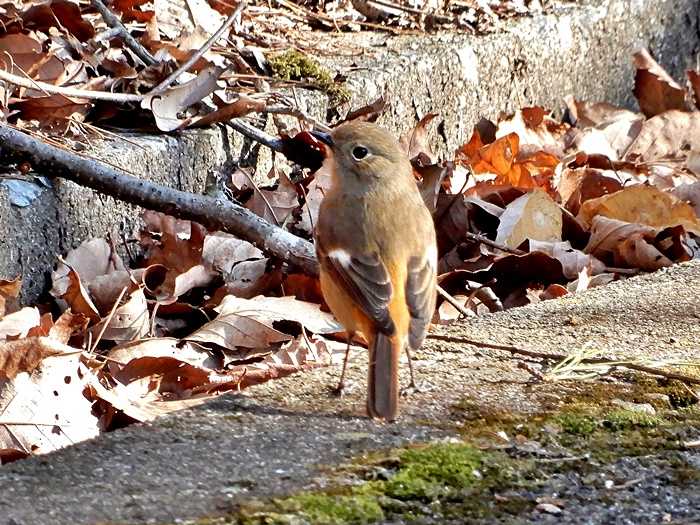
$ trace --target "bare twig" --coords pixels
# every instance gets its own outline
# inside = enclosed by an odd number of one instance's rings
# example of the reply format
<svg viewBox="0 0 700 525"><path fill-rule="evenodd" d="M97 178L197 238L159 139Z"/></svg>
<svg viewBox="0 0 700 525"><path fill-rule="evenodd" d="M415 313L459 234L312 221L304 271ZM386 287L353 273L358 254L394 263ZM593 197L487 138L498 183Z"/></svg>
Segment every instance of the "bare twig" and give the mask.
<svg viewBox="0 0 700 525"><path fill-rule="evenodd" d="M437 293L453 306L457 311L466 317L472 317L475 315L473 311L468 310L465 306L461 304L451 295L438 285L437 288Z"/></svg>
<svg viewBox="0 0 700 525"><path fill-rule="evenodd" d="M220 39L223 34L232 24L246 6L245 0L241 0L237 7L229 16L220 27L203 45L199 50L192 55L189 59L151 91L146 96L152 96L162 93L171 85L176 82L180 75L187 71L211 48L214 43Z"/></svg>
<svg viewBox="0 0 700 525"><path fill-rule="evenodd" d="M114 29L118 29L121 36L126 44L134 53L134 54L148 66L156 65L158 62L129 32L118 17L100 0L91 0L91 4L100 14L109 27Z"/></svg>
<svg viewBox="0 0 700 525"><path fill-rule="evenodd" d="M279 220L272 206L266 196L262 192L257 184L253 178L246 169L239 170L242 172L252 186L255 192L260 196L271 215L276 225L280 226Z"/></svg>
<svg viewBox="0 0 700 525"><path fill-rule="evenodd" d="M29 89L36 89L44 91L46 93L58 94L69 97L94 100L102 100L122 103L135 102L139 102L143 99L143 95L114 93L108 92L84 90L82 89L58 86L31 79L24 78L4 70L0 68L0 79L15 85Z"/></svg>
<svg viewBox="0 0 700 525"><path fill-rule="evenodd" d="M491 240L486 237L482 235L470 232L466 232L465 235L467 238L476 242L480 242L488 246L505 252L510 253L517 255L524 255L528 252L515 248L511 248L504 245Z"/></svg>
<svg viewBox="0 0 700 525"><path fill-rule="evenodd" d="M127 287L124 287L121 291L114 304L107 318L103 321L103 325L97 337L91 346L87 347L89 352L95 352L97 347L112 319L116 311L119 307L122 299L127 291ZM68 265L64 261L63 265L64 264Z"/></svg>
<svg viewBox="0 0 700 525"><path fill-rule="evenodd" d="M232 119L225 124L230 125L235 130L254 141L264 145L276 152L282 152L283 148L283 141L272 136L240 119Z"/></svg>
<svg viewBox="0 0 700 525"><path fill-rule="evenodd" d="M561 361L570 357L562 354L556 354L527 350L513 346L501 345L468 339L466 338L436 334L428 334L428 338L447 342L456 343L467 344L479 347L502 351L506 351L516 355L522 355L534 358L553 361ZM601 358L586 358L579 361L583 363L608 365L611 367L619 367L637 371L660 377L664 377L668 379L672 379L691 384L700 384L700 378L674 372L671 372L656 368L635 363Z"/></svg>
<svg viewBox="0 0 700 525"><path fill-rule="evenodd" d="M124 171L106 164L45 143L11 127L0 124L0 156L9 161L30 161L35 169L40 170L47 175L64 178L124 201L168 214L178 218L196 221L211 229L225 231L256 245L262 250L284 261L311 276L317 276L319 271L313 244L289 232L271 224L240 205L202 195L196 195L162 186L128 175Z"/></svg>
<svg viewBox="0 0 700 525"><path fill-rule="evenodd" d="M471 177L474 174L470 166L467 166L467 174L464 182L462 186L459 191L455 194L448 204L441 213L435 221L438 226L456 202L458 198L464 198L463 194Z"/></svg>

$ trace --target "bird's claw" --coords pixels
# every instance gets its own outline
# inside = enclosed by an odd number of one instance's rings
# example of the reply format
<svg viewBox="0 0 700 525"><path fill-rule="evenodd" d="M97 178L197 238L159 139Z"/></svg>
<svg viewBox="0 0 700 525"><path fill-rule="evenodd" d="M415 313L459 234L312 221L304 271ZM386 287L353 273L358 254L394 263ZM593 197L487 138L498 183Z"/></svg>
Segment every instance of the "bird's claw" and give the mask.
<svg viewBox="0 0 700 525"><path fill-rule="evenodd" d="M411 382L408 386L401 389L400 394L403 397L408 397L414 394L418 394L427 392L432 390L432 386L427 383L421 383Z"/></svg>

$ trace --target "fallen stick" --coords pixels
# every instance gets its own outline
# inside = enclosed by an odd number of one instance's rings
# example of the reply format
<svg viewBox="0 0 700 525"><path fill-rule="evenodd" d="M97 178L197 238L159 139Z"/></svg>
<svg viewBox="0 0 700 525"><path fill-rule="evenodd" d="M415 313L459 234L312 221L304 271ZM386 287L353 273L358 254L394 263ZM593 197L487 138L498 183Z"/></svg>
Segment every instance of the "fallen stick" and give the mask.
<svg viewBox="0 0 700 525"><path fill-rule="evenodd" d="M548 353L528 350L512 346L489 343L460 337L435 334L428 334L427 338L452 343L457 343L466 344L478 347L509 352L515 355L521 355L533 358L554 361L561 361L570 356L559 354ZM621 361L602 358L583 358L580 362L591 364L598 364L609 365L611 368L616 367L625 368L657 376L676 380L690 384L700 384L700 378L674 372L669 372L661 369L638 364Z"/></svg>
<svg viewBox="0 0 700 525"><path fill-rule="evenodd" d="M144 48L129 32L118 17L100 0L91 0L91 4L100 14L107 25L112 28L118 30L125 43L146 66L151 66L157 64L158 62L149 51Z"/></svg>
<svg viewBox="0 0 700 525"><path fill-rule="evenodd" d="M11 127L0 124L0 157L5 161L29 161L35 169L46 175L66 179L126 202L171 215L178 218L195 221L212 230L225 231L252 243L270 255L277 257L311 276L317 276L319 272L313 244L283 229L272 224L240 205L206 196L188 193L145 181L104 163L43 142Z"/></svg>

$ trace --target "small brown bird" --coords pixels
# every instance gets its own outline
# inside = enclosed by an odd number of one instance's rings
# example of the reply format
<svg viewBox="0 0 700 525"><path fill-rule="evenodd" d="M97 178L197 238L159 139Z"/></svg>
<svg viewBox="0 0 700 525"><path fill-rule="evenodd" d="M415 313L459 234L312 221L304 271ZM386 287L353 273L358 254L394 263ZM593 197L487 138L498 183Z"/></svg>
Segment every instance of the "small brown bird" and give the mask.
<svg viewBox="0 0 700 525"><path fill-rule="evenodd" d="M369 363L367 409L369 416L392 421L396 419L398 408L398 365L401 352L405 349L410 360L410 349L418 349L422 343L435 306L437 257L436 236L431 215L423 202L412 173L412 166L398 143L388 132L373 124L362 122L350 122L335 129L330 135L314 132L328 147L330 154L325 162L332 173L332 183L321 204L315 236L316 251L320 264L322 293L331 310L351 336L360 331L369 342ZM341 389L347 361L347 353L339 387Z"/></svg>

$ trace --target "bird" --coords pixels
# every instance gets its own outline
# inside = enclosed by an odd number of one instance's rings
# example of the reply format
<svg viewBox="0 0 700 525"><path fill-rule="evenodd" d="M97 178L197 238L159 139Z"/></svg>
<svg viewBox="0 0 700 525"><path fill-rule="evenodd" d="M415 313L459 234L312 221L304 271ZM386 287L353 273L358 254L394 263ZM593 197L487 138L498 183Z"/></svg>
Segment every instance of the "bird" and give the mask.
<svg viewBox="0 0 700 525"><path fill-rule="evenodd" d="M399 399L399 361L402 351L407 352L411 376L411 386L415 386L410 350L417 350L423 343L436 303L437 242L433 219L419 192L410 161L398 142L389 132L375 124L361 121L349 121L328 132L311 132L327 149L324 169L330 170L330 186L321 202L314 234L315 247L320 269L320 282L324 300L348 334L348 344L339 385L342 390L351 339L360 331L368 342L369 360L366 409L370 417L391 422L397 419Z"/></svg>

